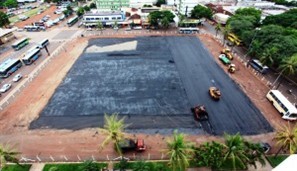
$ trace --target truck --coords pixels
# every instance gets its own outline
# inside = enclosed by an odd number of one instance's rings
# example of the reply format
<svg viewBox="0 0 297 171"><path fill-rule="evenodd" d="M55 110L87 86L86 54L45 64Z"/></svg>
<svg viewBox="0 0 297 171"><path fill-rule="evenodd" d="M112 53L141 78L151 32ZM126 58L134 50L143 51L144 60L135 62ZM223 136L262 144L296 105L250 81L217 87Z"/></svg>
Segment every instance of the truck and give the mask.
<svg viewBox="0 0 297 171"><path fill-rule="evenodd" d="M146 150L146 145L144 144L144 140L142 139L135 139L137 140L129 139L122 139L124 140L120 140L118 144L120 149L121 149L122 152L126 152L133 151L141 152Z"/></svg>

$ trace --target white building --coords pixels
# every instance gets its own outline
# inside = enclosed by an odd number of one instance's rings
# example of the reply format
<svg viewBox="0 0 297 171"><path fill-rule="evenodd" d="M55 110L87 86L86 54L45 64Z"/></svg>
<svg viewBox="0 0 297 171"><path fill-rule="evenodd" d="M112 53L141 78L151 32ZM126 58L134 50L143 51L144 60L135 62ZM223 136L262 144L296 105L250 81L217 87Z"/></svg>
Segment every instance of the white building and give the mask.
<svg viewBox="0 0 297 171"><path fill-rule="evenodd" d="M130 0L130 7L137 8L143 7L143 5L152 5L152 6L158 1L156 0Z"/></svg>
<svg viewBox="0 0 297 171"><path fill-rule="evenodd" d="M124 16L123 12L105 12L94 10L91 11L91 12L84 14L83 19L84 20L82 20L85 26L94 26L98 25L98 22L101 22L104 26L108 25L112 25L116 22L119 24L123 24L125 21L125 14Z"/></svg>
<svg viewBox="0 0 297 171"><path fill-rule="evenodd" d="M212 2L217 2L217 0L167 0L167 5L172 5L176 6L176 10L180 12L181 14L189 16L191 15L191 11L193 10L196 5L201 4L201 5L204 4Z"/></svg>

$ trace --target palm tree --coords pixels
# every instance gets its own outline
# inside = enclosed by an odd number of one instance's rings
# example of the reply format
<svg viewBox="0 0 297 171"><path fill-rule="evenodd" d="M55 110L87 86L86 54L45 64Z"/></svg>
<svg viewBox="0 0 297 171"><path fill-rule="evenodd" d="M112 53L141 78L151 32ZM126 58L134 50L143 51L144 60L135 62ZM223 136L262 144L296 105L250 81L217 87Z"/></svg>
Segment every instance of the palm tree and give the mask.
<svg viewBox="0 0 297 171"><path fill-rule="evenodd" d="M224 162L229 161L231 161L233 169L236 170L236 166L238 166L241 168L246 168L247 163L248 165L249 158L246 152L246 147L244 142L245 142L241 135L238 133L234 135L225 134L224 136L225 140L225 144L226 152L224 158Z"/></svg>
<svg viewBox="0 0 297 171"><path fill-rule="evenodd" d="M4 166L5 168L6 163L9 162L17 163L18 165L18 161L19 161L17 157L20 153L19 152L15 152L15 150L10 147L11 146L5 145L0 144L0 169L1 171Z"/></svg>
<svg viewBox="0 0 297 171"><path fill-rule="evenodd" d="M264 64L269 66L273 65L274 61L273 56L276 56L274 55L278 52L278 48L276 47L271 47L273 48L269 48L265 49L260 58L260 61Z"/></svg>
<svg viewBox="0 0 297 171"><path fill-rule="evenodd" d="M166 151L170 158L169 163L170 166L173 171L179 170L184 171L189 165L189 159L192 155L194 151L192 147L191 143L185 140L185 135L181 133L177 133L177 131L174 131L173 138L172 140L168 140L167 143L167 147Z"/></svg>
<svg viewBox="0 0 297 171"><path fill-rule="evenodd" d="M103 26L102 22L98 21L97 25L98 29L101 31L101 35L103 30Z"/></svg>
<svg viewBox="0 0 297 171"><path fill-rule="evenodd" d="M216 32L216 38L218 33L218 32L222 30L222 27L220 23L218 23L215 28Z"/></svg>
<svg viewBox="0 0 297 171"><path fill-rule="evenodd" d="M289 150L290 154L294 154L295 151L296 153L297 147L297 128L296 124L292 129L289 122L288 125L289 126L283 126L279 127L274 138L277 142L275 143L278 145L280 145L280 149L278 151L275 155L275 158L279 153L280 151L284 149L285 150Z"/></svg>
<svg viewBox="0 0 297 171"><path fill-rule="evenodd" d="M295 54L288 59L284 59L281 63L279 67L280 71L281 70L278 76L272 85L276 85L275 84L281 76L284 73L288 75L290 75L295 74L297 65L297 53Z"/></svg>
<svg viewBox="0 0 297 171"><path fill-rule="evenodd" d="M225 41L231 31L231 27L228 23L223 30L223 45L225 45Z"/></svg>
<svg viewBox="0 0 297 171"><path fill-rule="evenodd" d="M128 127L129 126L124 123L125 118L119 119L117 113L115 113L111 115L110 116L106 114L104 116L105 121L104 128L105 129L101 130L103 133L107 135L107 136L101 145L101 149L112 141L114 144L116 148L117 153L121 155L122 153L122 152L119 146L119 142L124 138L124 129Z"/></svg>

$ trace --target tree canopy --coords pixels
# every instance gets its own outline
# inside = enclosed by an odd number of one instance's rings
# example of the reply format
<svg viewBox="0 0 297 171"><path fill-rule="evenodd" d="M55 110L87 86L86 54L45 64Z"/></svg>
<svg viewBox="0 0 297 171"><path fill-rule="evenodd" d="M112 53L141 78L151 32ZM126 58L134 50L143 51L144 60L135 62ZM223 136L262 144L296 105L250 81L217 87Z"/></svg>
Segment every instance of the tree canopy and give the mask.
<svg viewBox="0 0 297 171"><path fill-rule="evenodd" d="M18 4L16 0L6 0L3 4L5 7L10 8L15 8L19 5Z"/></svg>
<svg viewBox="0 0 297 171"><path fill-rule="evenodd" d="M260 22L261 16L261 12L262 14L261 10L257 10L256 8L239 8L239 9L235 11L235 15L244 16L251 16L255 17L256 21L254 22L258 23Z"/></svg>
<svg viewBox="0 0 297 171"><path fill-rule="evenodd" d="M6 13L5 13L1 11L0 12L0 27L4 27L10 23L9 20L9 19Z"/></svg>
<svg viewBox="0 0 297 171"><path fill-rule="evenodd" d="M199 19L204 18L206 18L211 19L212 17L212 12L210 8L200 5L196 5L192 11L191 12L191 17Z"/></svg>
<svg viewBox="0 0 297 171"><path fill-rule="evenodd" d="M163 11L155 11L150 13L148 17L149 19L150 25L157 27L159 26L159 23L163 21L163 24L168 22L169 22L169 23L173 21L174 17L175 17L173 13L167 10ZM164 19L165 18L167 19Z"/></svg>
<svg viewBox="0 0 297 171"><path fill-rule="evenodd" d="M274 15L268 16L262 21L263 25L271 25L269 24L279 25L285 27L289 27L297 29L297 9L292 9L284 13L278 15Z"/></svg>
<svg viewBox="0 0 297 171"><path fill-rule="evenodd" d="M159 7L163 4L166 4L166 0L157 0L156 5L158 7Z"/></svg>

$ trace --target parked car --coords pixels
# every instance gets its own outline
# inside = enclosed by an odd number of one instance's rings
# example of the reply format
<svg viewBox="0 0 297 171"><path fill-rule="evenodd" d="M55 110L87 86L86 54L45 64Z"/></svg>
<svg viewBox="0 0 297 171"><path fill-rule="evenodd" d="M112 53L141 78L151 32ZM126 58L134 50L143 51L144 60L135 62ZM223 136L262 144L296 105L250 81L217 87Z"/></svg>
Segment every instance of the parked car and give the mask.
<svg viewBox="0 0 297 171"><path fill-rule="evenodd" d="M1 93L3 93L7 91L11 88L11 84L4 84L0 90Z"/></svg>
<svg viewBox="0 0 297 171"><path fill-rule="evenodd" d="M58 18L57 18L53 20L53 24L56 24L54 25L59 24L57 23L61 20Z"/></svg>
<svg viewBox="0 0 297 171"><path fill-rule="evenodd" d="M54 14L59 14L57 15L62 14L62 11L60 10L56 10L55 9Z"/></svg>
<svg viewBox="0 0 297 171"><path fill-rule="evenodd" d="M223 64L227 65L231 64L230 60L227 58L225 54L221 54L220 53L219 58L223 63Z"/></svg>
<svg viewBox="0 0 297 171"><path fill-rule="evenodd" d="M65 15L64 14L60 16L59 17L60 20L64 20L65 19Z"/></svg>
<svg viewBox="0 0 297 171"><path fill-rule="evenodd" d="M25 15L20 15L19 18L20 20L24 21L28 19L29 17Z"/></svg>
<svg viewBox="0 0 297 171"><path fill-rule="evenodd" d="M20 74L18 74L14 76L13 81L14 82L18 82L22 77L22 75Z"/></svg>
<svg viewBox="0 0 297 171"><path fill-rule="evenodd" d="M140 26L136 26L132 28L135 30L142 30L142 27Z"/></svg>
<svg viewBox="0 0 297 171"><path fill-rule="evenodd" d="M219 88L215 87L210 87L209 89L209 93L212 98L216 100L219 100L221 96L221 92L220 92Z"/></svg>

